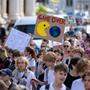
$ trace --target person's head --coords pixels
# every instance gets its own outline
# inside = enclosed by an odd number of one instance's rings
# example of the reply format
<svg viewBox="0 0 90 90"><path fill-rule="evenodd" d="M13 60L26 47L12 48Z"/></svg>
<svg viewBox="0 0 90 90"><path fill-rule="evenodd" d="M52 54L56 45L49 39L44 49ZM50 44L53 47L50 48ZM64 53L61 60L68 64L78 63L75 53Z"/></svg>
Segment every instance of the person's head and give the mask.
<svg viewBox="0 0 90 90"><path fill-rule="evenodd" d="M79 60L76 66L76 70L78 74L82 77L85 73L88 67L88 60L86 59L83 59Z"/></svg>
<svg viewBox="0 0 90 90"><path fill-rule="evenodd" d="M55 73L55 81L56 81L61 84L65 81L68 71L68 69L67 65L63 63L58 63L60 64L55 65L54 69Z"/></svg>
<svg viewBox="0 0 90 90"><path fill-rule="evenodd" d="M47 52L43 57L43 59L48 67L50 67L54 65L56 60L56 54L53 52Z"/></svg>
<svg viewBox="0 0 90 90"><path fill-rule="evenodd" d="M65 41L63 46L65 51L68 51L70 49L71 45L69 41Z"/></svg>
<svg viewBox="0 0 90 90"><path fill-rule="evenodd" d="M13 58L15 58L22 56L21 55L21 53L17 50L13 50L13 54L12 52Z"/></svg>
<svg viewBox="0 0 90 90"><path fill-rule="evenodd" d="M90 34L86 32L83 32L82 35L83 40L90 40Z"/></svg>
<svg viewBox="0 0 90 90"><path fill-rule="evenodd" d="M64 56L63 52L57 49L58 50L54 50L54 52L57 56L57 62L62 60L63 58L63 54Z"/></svg>
<svg viewBox="0 0 90 90"><path fill-rule="evenodd" d="M7 58L8 54L7 56L7 52L6 49L2 48L0 48L0 57L2 60L6 60L4 59Z"/></svg>
<svg viewBox="0 0 90 90"><path fill-rule="evenodd" d="M25 53L28 57L29 54L32 58L36 58L36 55L34 49L29 47L26 47Z"/></svg>
<svg viewBox="0 0 90 90"><path fill-rule="evenodd" d="M46 47L49 42L48 40L44 39L42 41L41 48Z"/></svg>
<svg viewBox="0 0 90 90"><path fill-rule="evenodd" d="M8 87L12 84L11 83L12 71L11 70L7 68L8 69L4 69L0 70L0 79L3 80L7 87Z"/></svg>
<svg viewBox="0 0 90 90"><path fill-rule="evenodd" d="M76 66L78 62L81 58L77 57L72 57L70 62L69 67L71 70L74 69L76 69Z"/></svg>
<svg viewBox="0 0 90 90"><path fill-rule="evenodd" d="M85 86L85 90L90 90L90 71L88 71L87 73L86 71L84 78L83 79Z"/></svg>
<svg viewBox="0 0 90 90"><path fill-rule="evenodd" d="M15 62L16 68L17 68L21 71L25 70L28 65L28 61L26 57L22 56L20 58L19 56Z"/></svg>
<svg viewBox="0 0 90 90"><path fill-rule="evenodd" d="M80 47L74 47L72 50L72 57L81 57L79 58L83 57L84 53L84 49Z"/></svg>

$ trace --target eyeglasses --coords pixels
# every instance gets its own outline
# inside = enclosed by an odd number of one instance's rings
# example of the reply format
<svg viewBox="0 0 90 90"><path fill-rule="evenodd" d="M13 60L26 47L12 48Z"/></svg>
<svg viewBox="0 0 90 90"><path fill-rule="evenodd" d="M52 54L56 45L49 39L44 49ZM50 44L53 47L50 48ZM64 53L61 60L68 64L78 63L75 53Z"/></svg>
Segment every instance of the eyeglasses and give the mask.
<svg viewBox="0 0 90 90"><path fill-rule="evenodd" d="M68 48L70 46L67 45L65 45L63 46Z"/></svg>

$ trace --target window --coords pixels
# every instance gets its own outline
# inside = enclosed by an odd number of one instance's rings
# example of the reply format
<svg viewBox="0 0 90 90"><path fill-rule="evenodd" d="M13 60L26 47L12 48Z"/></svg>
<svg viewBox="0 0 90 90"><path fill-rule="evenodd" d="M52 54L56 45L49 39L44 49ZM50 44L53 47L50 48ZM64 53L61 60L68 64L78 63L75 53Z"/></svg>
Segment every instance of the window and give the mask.
<svg viewBox="0 0 90 90"><path fill-rule="evenodd" d="M14 27L16 29L23 32L28 34L29 33L34 34L35 25L16 25L18 26Z"/></svg>

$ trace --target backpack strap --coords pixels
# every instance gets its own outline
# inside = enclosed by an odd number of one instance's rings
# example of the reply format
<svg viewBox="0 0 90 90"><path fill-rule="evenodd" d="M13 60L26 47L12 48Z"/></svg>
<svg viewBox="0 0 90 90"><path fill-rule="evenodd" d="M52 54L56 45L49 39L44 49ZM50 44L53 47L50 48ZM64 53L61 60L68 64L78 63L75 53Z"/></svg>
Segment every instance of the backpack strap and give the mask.
<svg viewBox="0 0 90 90"><path fill-rule="evenodd" d="M49 70L50 69L46 68L46 81L48 81L48 74Z"/></svg>
<svg viewBox="0 0 90 90"><path fill-rule="evenodd" d="M49 90L50 86L50 84L46 84L48 85L45 85L45 90Z"/></svg>

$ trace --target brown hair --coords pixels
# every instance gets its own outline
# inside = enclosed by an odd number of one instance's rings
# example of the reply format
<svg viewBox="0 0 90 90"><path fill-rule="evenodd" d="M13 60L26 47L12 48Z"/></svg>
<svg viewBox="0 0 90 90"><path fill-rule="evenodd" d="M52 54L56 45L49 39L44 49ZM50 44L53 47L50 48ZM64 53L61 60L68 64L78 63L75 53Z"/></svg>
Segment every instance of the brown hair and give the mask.
<svg viewBox="0 0 90 90"><path fill-rule="evenodd" d="M36 58L36 55L34 49L30 48L31 47L26 47L26 51L30 53L28 54L30 54L32 58Z"/></svg>
<svg viewBox="0 0 90 90"><path fill-rule="evenodd" d="M83 48L77 47L76 47L72 49L72 52L77 52L81 54L81 58L83 56L84 52Z"/></svg>
<svg viewBox="0 0 90 90"><path fill-rule="evenodd" d="M43 59L44 61L55 62L56 58L56 54L53 52L47 52L46 55L43 56Z"/></svg>
<svg viewBox="0 0 90 90"><path fill-rule="evenodd" d="M64 71L62 72L68 73L68 69L67 65L63 63L60 63L56 65L55 64L54 71L56 72L60 71L58 72Z"/></svg>
<svg viewBox="0 0 90 90"><path fill-rule="evenodd" d="M88 76L90 77L90 71L87 71L83 77L82 77L84 81L85 79L85 77Z"/></svg>
<svg viewBox="0 0 90 90"><path fill-rule="evenodd" d="M88 63L87 59L82 59L78 61L76 67L77 73L84 72L85 72L86 68L87 70L88 64Z"/></svg>

